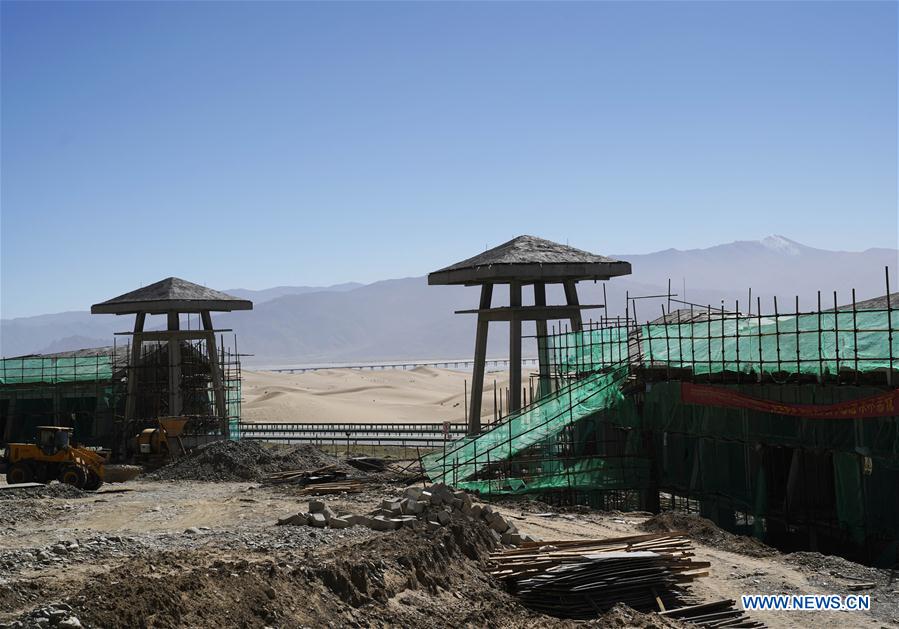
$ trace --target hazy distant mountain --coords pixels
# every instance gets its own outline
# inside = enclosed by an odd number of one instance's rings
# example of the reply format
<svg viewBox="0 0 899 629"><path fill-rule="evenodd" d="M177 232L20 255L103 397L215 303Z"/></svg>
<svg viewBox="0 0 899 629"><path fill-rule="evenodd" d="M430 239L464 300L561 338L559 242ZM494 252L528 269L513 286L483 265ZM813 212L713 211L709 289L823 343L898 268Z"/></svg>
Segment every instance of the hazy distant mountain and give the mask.
<svg viewBox="0 0 899 629"><path fill-rule="evenodd" d="M777 295L781 303L794 304L797 294L806 308L815 305L818 290L822 291L823 303L832 305L834 290L838 291L838 300L851 301L851 289L855 288L858 296L872 297L886 293L884 266L891 266L892 287L899 285L895 270L899 253L894 249L873 248L862 252L830 251L809 247L776 234L759 241L740 241L708 248L682 251L671 249L649 254L620 256L632 263L633 277L650 284L665 285L670 277L673 289L681 289L685 279L688 298L693 289L713 289L727 292L731 300L739 298L745 303L749 287L755 294Z"/></svg>
<svg viewBox="0 0 899 629"><path fill-rule="evenodd" d="M356 282L350 282L324 287L298 286L282 286L259 290L243 289L230 289L223 291L233 296L251 300L256 304L260 304L283 296L304 294L318 292L342 292L352 290L364 285Z"/></svg>
<svg viewBox="0 0 899 629"><path fill-rule="evenodd" d="M216 315L216 327L235 329L241 353L253 353L246 365L260 364L467 357L473 353L474 315L454 315L453 311L476 307L479 297L477 288L428 286L424 277L380 281L369 285L348 284L325 288L281 287L259 291L229 290L225 292L254 300L255 310ZM668 299L641 297L666 293L669 278L676 299L683 299L686 281L686 301L734 310L739 299L741 311L747 312L748 290L752 287L752 311L756 311L756 297L761 298L763 312L771 312L775 294L781 312L793 311L797 294L802 309L813 309L820 289L824 308L832 307L834 289L841 304L849 302L854 287L858 301L885 294L884 267L889 265L894 291L899 282L899 251L891 249L870 249L863 252L837 252L811 248L778 235L758 241L743 241L702 249L681 251L673 249L647 254L614 256L632 263L633 275L604 282L581 284L579 291L582 304L602 304L606 298L610 316L625 314L625 295L641 298L628 302L628 312L641 320L657 318ZM131 317L90 316L86 311L0 321L0 351L6 356L45 351L62 351L90 345L111 344L113 331L127 330L132 324ZM489 355L508 355L507 327L495 323L490 330ZM508 293L498 290L494 302L507 305ZM561 302L561 291L549 291L548 300ZM585 318L599 317L600 309L585 312ZM533 326L526 326L524 334L533 334ZM533 298L525 290L525 304ZM671 308L684 307L675 301Z"/></svg>
<svg viewBox="0 0 899 629"><path fill-rule="evenodd" d="M15 356L33 353L53 353L73 350L87 347L112 345L114 332L131 331L134 317L127 316L91 315L89 311L70 311L60 313L0 320L0 356ZM283 286L260 290L230 289L226 293L251 300L257 305L281 296L333 291L348 291L363 285L352 282L324 287L298 286ZM147 329L153 329L162 325L154 325L151 318ZM126 338L119 337L119 342L127 342Z"/></svg>

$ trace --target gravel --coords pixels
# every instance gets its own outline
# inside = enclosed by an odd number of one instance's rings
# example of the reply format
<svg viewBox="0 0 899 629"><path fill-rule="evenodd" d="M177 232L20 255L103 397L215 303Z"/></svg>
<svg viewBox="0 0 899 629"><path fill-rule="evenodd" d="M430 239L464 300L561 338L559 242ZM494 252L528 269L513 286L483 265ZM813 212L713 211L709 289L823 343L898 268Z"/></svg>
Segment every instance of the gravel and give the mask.
<svg viewBox="0 0 899 629"><path fill-rule="evenodd" d="M329 455L308 444L289 446L249 441L218 441L196 448L189 454L149 474L145 477L152 480L248 481L257 481L274 472L293 470L312 470L328 465L339 464L339 459Z"/></svg>
<svg viewBox="0 0 899 629"><path fill-rule="evenodd" d="M57 482L53 482L49 484L36 487L9 488L0 491L0 501L5 500L19 500L25 498L64 498L68 499L77 498L81 498L94 495L77 488L73 486Z"/></svg>

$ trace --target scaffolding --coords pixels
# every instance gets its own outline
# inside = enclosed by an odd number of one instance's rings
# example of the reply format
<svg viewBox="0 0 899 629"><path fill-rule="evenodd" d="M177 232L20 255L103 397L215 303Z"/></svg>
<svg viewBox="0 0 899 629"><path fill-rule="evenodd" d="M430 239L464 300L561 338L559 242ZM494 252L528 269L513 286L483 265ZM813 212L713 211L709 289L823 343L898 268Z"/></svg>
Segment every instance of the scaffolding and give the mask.
<svg viewBox="0 0 899 629"><path fill-rule="evenodd" d="M171 415L168 347L167 343L143 343L137 363L129 364L133 357L130 343L108 347L49 355L35 355L0 360L0 437L3 442L30 440L39 425L71 426L77 441L86 445L107 448L118 452L127 447L127 441L143 429L156 426L156 418ZM204 340L179 341L181 372L179 386L183 403L180 415L189 417L182 438L188 447L224 437L239 438L239 423L241 407L241 375L240 356L236 351L236 337L229 348L220 336L219 368L222 378L226 411L225 423L215 412L213 385ZM135 393L135 419L125 421L128 378L136 375L140 384Z"/></svg>
<svg viewBox="0 0 899 629"><path fill-rule="evenodd" d="M763 314L759 301L753 314L706 307L679 314L662 309L661 318L640 324L629 316L585 323L583 331L565 330L536 339L550 370L540 373L542 397L484 430L423 457L423 467L431 478L487 494L535 494L545 501L590 504L600 507L658 510L665 504L692 504L723 527L757 535L773 543L831 550L852 549L868 560L898 552L899 510L894 488L899 485L899 396L896 389L899 354L899 315L888 295L883 306L858 307L853 296L852 305L825 310L783 313L775 300L771 313Z"/></svg>

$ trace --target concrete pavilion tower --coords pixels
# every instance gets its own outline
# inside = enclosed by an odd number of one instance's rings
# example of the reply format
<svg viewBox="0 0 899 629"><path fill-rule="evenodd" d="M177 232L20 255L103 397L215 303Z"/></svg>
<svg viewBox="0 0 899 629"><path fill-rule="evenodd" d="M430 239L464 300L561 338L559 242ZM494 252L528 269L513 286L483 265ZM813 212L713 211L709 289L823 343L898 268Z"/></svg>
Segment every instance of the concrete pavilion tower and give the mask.
<svg viewBox="0 0 899 629"><path fill-rule="evenodd" d="M137 392L140 385L139 366L142 345L145 341L166 343L168 352L168 414L172 416L181 415L182 409L181 341L205 340L216 415L222 420L224 433L227 437L227 416L226 399L214 333L224 330L214 330L210 313L217 311L252 310L252 301L242 299L175 277L170 277L155 283L92 306L91 314L135 315L129 363L125 415L125 423L137 419L150 419L135 417L137 409ZM147 314L166 314L168 328L158 331L144 331ZM180 330L180 314L195 313L200 315L203 327L199 330Z"/></svg>
<svg viewBox="0 0 899 629"><path fill-rule="evenodd" d="M510 322L510 399L509 410L513 412L521 408L521 347L522 321L536 321L538 339L547 336L547 321L565 319L570 320L572 330L580 331L582 323L581 310L600 306L579 305L576 285L579 280L604 280L631 273L631 264L536 237L523 235L475 256L428 274L428 285L460 285L481 287L479 309L457 312L477 314L474 363L469 414L469 435L479 433L489 323L493 321ZM566 300L565 305L546 305L546 284L562 284ZM498 284L509 284L510 305L506 307L492 307L493 286ZM538 353L542 389L548 381L549 371L548 356L542 351ZM535 306L522 306L522 286L533 286Z"/></svg>

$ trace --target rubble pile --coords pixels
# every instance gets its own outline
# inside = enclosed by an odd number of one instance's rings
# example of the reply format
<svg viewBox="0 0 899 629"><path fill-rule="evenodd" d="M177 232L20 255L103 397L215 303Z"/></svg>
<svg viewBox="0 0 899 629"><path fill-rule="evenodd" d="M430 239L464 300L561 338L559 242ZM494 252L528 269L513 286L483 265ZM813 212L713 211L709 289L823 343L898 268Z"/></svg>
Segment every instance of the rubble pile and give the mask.
<svg viewBox="0 0 899 629"><path fill-rule="evenodd" d="M519 532L514 522L510 521L489 505L474 502L469 494L438 482L426 488L418 487L406 487L402 499L384 499L377 510L365 515L335 513L321 500L309 500L308 512L301 512L279 520L277 525L303 525L321 528L347 528L353 526L363 526L376 531L390 531L405 527L433 532L449 524L455 518L462 517L472 520L481 520L485 522L497 542L509 545L516 545L526 542L540 541L533 537Z"/></svg>
<svg viewBox="0 0 899 629"><path fill-rule="evenodd" d="M198 447L185 456L149 474L147 478L154 480L247 481L260 481L272 474L286 470L313 469L340 464L339 460L309 444L290 445L270 444L250 440L242 441L220 440Z"/></svg>
<svg viewBox="0 0 899 629"><path fill-rule="evenodd" d="M20 487L14 486L9 486L0 491L0 501L7 500L19 500L25 498L62 498L67 499L80 498L92 495L92 494L71 485L57 482L55 481L44 485Z"/></svg>

